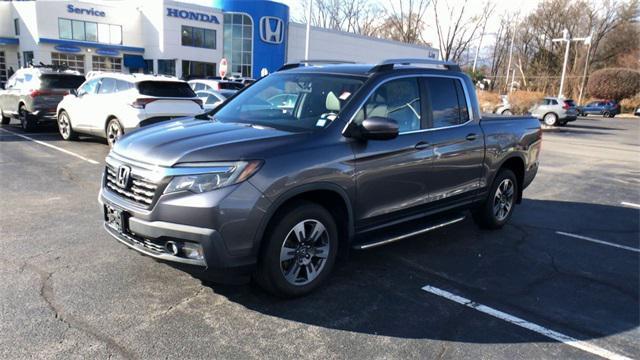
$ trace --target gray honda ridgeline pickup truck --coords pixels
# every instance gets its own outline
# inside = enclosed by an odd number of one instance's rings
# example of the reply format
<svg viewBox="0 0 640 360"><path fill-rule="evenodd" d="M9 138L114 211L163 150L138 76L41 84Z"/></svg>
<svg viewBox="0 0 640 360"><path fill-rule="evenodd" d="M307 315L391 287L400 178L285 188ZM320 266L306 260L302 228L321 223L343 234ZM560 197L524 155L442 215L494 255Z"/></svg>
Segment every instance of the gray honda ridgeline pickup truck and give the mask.
<svg viewBox="0 0 640 360"><path fill-rule="evenodd" d="M373 65L309 62L287 65L236 94L210 113L151 125L121 137L107 157L100 195L106 231L129 248L176 266L203 280L236 282L253 277L264 289L281 296L301 296L314 290L326 280L339 256L351 249L367 249L420 234L462 221L468 209L479 226L491 229L501 228L509 219L537 171L542 136L539 121L532 117L482 117L471 80L455 64L419 59L395 59Z"/></svg>

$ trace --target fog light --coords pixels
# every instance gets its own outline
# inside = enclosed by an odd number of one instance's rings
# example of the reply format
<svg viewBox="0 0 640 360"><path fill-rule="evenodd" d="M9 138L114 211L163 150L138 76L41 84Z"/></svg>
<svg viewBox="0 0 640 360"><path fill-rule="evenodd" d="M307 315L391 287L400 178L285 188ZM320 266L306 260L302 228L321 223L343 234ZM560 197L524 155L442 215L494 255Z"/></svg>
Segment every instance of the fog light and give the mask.
<svg viewBox="0 0 640 360"><path fill-rule="evenodd" d="M168 251L174 256L177 256L179 252L180 248L179 249L179 245L172 241L168 241L165 246Z"/></svg>
<svg viewBox="0 0 640 360"><path fill-rule="evenodd" d="M194 243L184 242L181 248L183 256L189 258L189 259L200 260L204 259L203 249L201 245Z"/></svg>

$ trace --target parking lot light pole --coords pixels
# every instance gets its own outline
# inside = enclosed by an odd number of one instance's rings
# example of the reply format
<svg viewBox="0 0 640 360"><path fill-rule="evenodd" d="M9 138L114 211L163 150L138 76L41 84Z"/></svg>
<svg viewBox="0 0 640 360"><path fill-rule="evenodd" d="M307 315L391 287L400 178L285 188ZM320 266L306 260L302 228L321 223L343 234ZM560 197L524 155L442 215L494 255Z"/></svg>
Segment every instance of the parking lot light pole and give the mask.
<svg viewBox="0 0 640 360"><path fill-rule="evenodd" d="M559 99L564 97L563 91L564 89L564 83L566 74L566 70L568 61L570 46L571 41L582 41L587 42L587 39L590 44L590 37L576 38L571 38L570 33L569 35L569 30L565 28L563 31L563 37L561 38L552 39L552 42L566 42L566 45L562 72L560 86L558 95Z"/></svg>
<svg viewBox="0 0 640 360"><path fill-rule="evenodd" d="M305 60L309 60L309 55L310 35L310 27L312 12L313 0L309 0L307 18L306 30L305 47Z"/></svg>

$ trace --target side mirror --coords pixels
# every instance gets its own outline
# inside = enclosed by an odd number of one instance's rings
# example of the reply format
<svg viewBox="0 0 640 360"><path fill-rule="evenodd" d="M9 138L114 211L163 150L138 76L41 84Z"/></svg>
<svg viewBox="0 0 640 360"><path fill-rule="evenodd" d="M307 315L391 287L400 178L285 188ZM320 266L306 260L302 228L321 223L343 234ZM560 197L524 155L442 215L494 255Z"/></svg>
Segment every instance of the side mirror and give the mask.
<svg viewBox="0 0 640 360"><path fill-rule="evenodd" d="M377 117L373 116L364 120L361 125L361 135L364 139L377 140L387 140L396 138L399 133L399 125L395 120L384 117Z"/></svg>
<svg viewBox="0 0 640 360"><path fill-rule="evenodd" d="M70 89L69 94L73 95L77 97L78 95L78 90L76 89Z"/></svg>

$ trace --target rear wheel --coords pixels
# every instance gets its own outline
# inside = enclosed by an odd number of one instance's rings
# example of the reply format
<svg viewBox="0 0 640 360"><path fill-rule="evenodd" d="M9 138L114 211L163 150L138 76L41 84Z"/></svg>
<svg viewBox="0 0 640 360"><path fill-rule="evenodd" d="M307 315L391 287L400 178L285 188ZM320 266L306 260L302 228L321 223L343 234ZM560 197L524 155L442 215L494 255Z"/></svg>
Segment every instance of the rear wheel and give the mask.
<svg viewBox="0 0 640 360"><path fill-rule="evenodd" d="M317 204L308 202L301 202L286 208L273 219L271 230L267 233L264 246L259 261L256 277L257 283L266 290L278 296L289 297L301 296L310 293L321 285L329 275L334 265L338 247L338 234L336 224L331 214L323 207Z"/></svg>
<svg viewBox="0 0 640 360"><path fill-rule="evenodd" d="M109 120L106 129L106 136L109 147L113 147L118 139L125 133L118 119L117 118L113 118Z"/></svg>
<svg viewBox="0 0 640 360"><path fill-rule="evenodd" d="M511 216L517 199L518 189L518 183L515 175L510 169L502 169L495 178L488 197L482 205L473 211L473 217L475 221L480 227L488 229L498 229L504 226Z"/></svg>
<svg viewBox="0 0 640 360"><path fill-rule="evenodd" d="M501 112L503 113L500 114L505 115L513 115L511 111L512 110L507 109Z"/></svg>
<svg viewBox="0 0 640 360"><path fill-rule="evenodd" d="M603 117L611 117L609 112L608 111L604 111L606 112L603 112Z"/></svg>
<svg viewBox="0 0 640 360"><path fill-rule="evenodd" d="M26 109L24 105L19 106L19 118L21 125L22 129L28 132L31 132L35 130L37 124L35 119Z"/></svg>
<svg viewBox="0 0 640 360"><path fill-rule="evenodd" d="M543 120L544 123L549 126L555 126L558 120L558 116L554 113L548 113L544 115Z"/></svg>
<svg viewBox="0 0 640 360"><path fill-rule="evenodd" d="M75 140L78 136L76 132L72 128L70 119L68 115L65 111L61 111L58 117L58 124L59 132L64 140Z"/></svg>
<svg viewBox="0 0 640 360"><path fill-rule="evenodd" d="M0 111L0 116L1 124L4 125L8 125L10 123L11 119L10 117L4 115L4 114L1 108Z"/></svg>

